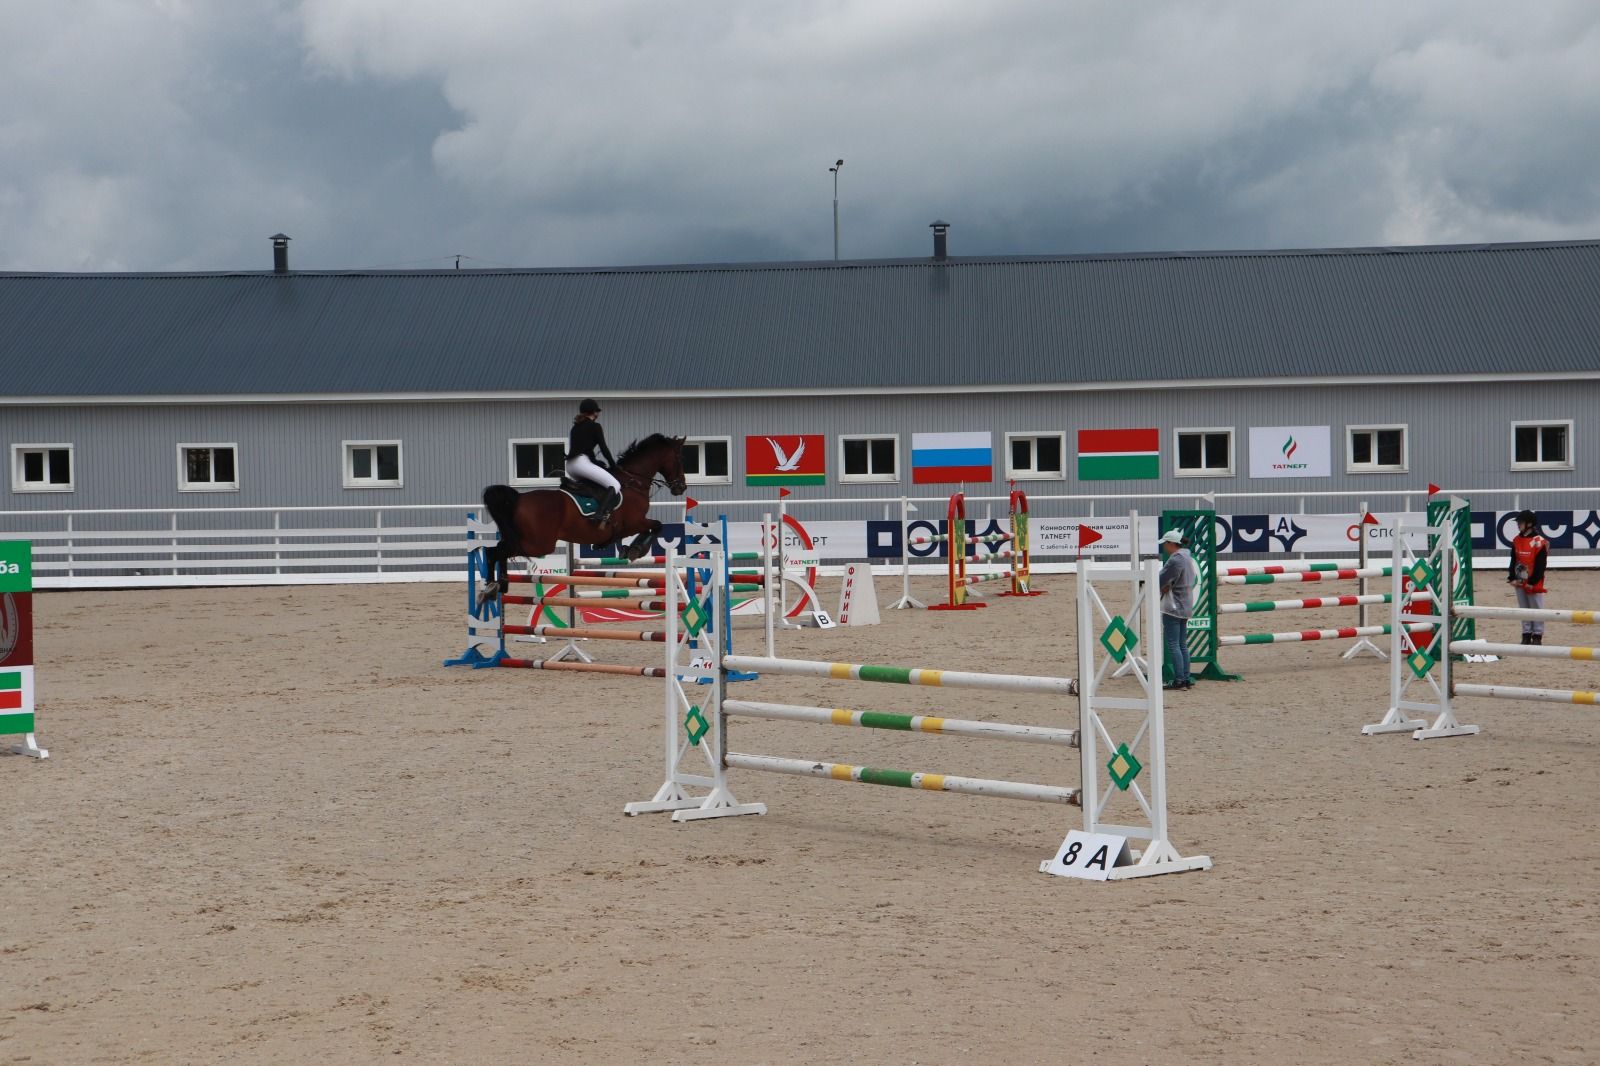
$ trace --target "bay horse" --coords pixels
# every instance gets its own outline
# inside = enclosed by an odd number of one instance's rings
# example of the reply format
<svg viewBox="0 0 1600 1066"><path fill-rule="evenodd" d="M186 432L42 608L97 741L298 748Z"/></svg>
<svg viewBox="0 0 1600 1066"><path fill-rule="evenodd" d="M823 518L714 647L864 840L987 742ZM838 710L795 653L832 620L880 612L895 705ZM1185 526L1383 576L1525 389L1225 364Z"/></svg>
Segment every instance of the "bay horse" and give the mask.
<svg viewBox="0 0 1600 1066"><path fill-rule="evenodd" d="M604 524L583 515L574 500L563 490L545 489L522 492L503 484L486 487L482 501L501 532L499 543L485 549L489 576L478 598L481 604L507 591L507 559L514 557L537 559L554 552L558 540L580 545L604 545L638 533L622 554L630 560L642 556L663 525L647 515L653 485L660 479L675 497L687 492L681 452L685 438L656 433L629 445L621 454L613 471L622 485L623 500Z"/></svg>

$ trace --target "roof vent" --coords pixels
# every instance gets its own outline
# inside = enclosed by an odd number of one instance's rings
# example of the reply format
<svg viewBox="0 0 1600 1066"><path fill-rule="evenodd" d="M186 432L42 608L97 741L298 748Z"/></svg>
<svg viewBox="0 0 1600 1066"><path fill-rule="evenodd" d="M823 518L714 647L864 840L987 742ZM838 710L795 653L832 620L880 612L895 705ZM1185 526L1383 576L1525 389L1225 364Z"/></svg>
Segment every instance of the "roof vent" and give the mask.
<svg viewBox="0 0 1600 1066"><path fill-rule="evenodd" d="M282 275L289 273L288 260L288 251L287 244L292 239L283 233L279 233L270 238L273 242L274 262L274 273Z"/></svg>
<svg viewBox="0 0 1600 1066"><path fill-rule="evenodd" d="M947 234L950 224L943 221L936 221L930 224L933 231L934 248L933 259L941 261L947 259Z"/></svg>

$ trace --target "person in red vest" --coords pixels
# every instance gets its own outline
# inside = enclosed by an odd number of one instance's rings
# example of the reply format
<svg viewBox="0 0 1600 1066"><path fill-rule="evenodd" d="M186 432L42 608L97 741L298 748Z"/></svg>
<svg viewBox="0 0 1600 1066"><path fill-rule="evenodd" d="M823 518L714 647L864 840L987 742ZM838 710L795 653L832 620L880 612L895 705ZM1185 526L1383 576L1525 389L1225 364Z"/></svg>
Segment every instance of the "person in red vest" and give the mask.
<svg viewBox="0 0 1600 1066"><path fill-rule="evenodd" d="M1517 516L1518 535L1513 539L1510 564L1507 579L1515 588L1518 607L1540 609L1544 608L1545 580L1549 543L1538 531L1536 512L1524 509ZM1522 624L1522 645L1542 645L1544 622L1540 620L1525 620Z"/></svg>

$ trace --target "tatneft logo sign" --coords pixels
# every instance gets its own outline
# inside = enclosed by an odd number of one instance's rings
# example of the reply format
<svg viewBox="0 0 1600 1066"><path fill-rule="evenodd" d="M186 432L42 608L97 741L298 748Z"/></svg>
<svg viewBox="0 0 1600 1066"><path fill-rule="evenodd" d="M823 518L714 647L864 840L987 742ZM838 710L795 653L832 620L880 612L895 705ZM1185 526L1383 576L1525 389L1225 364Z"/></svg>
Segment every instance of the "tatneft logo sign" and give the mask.
<svg viewBox="0 0 1600 1066"><path fill-rule="evenodd" d="M1249 431L1250 476L1256 478L1331 477L1331 432L1329 426L1294 426L1290 427L1252 427Z"/></svg>

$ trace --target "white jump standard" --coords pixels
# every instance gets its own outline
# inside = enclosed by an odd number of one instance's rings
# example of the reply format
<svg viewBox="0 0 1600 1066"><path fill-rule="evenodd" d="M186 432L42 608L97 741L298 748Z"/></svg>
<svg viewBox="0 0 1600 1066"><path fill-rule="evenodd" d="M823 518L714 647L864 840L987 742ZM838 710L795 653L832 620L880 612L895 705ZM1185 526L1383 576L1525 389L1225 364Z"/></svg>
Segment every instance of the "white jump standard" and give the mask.
<svg viewBox="0 0 1600 1066"><path fill-rule="evenodd" d="M1181 858L1166 838L1164 741L1159 673L1138 672L1139 699L1084 695L1072 678L997 674L730 655L714 642L712 663L702 667L683 664L677 642L668 637L667 650L666 779L651 800L626 804L627 815L669 811L677 822L766 813L765 804L738 801L728 782L730 769L1083 807L1084 831L1116 834L1148 842L1133 862L1108 871L1111 880L1210 867L1209 857ZM729 751L728 722L735 717L1080 748L1078 761L1083 787L877 768L819 759ZM1078 729L991 722L965 718L811 706L728 698L726 682L731 671L758 671L762 680L783 676L1078 697ZM1126 584L1138 613L1105 621L1124 653L1139 641L1138 632L1159 632L1157 567L1152 563L1142 570L1098 571L1080 581ZM1143 818L1131 826L1107 826L1101 816L1114 796L1131 796ZM1114 745L1103 711L1140 710L1140 719L1127 742ZM716 582L696 613L716 613L722 588ZM1109 658L1094 675L1097 686L1113 665ZM1110 757L1105 767L1100 764L1102 743ZM1095 663L1093 642L1085 662Z"/></svg>

